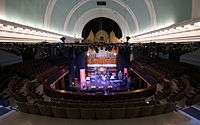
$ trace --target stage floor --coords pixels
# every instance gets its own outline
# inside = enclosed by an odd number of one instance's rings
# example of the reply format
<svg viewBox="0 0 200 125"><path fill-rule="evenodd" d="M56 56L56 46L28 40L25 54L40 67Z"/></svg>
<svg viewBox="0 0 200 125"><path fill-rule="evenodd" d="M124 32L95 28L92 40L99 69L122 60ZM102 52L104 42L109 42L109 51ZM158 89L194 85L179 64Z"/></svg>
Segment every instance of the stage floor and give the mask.
<svg viewBox="0 0 200 125"><path fill-rule="evenodd" d="M107 76L99 75L94 75L90 77L88 77L87 76L86 81L81 89L82 91L95 92L110 92L127 91L128 89L128 85L127 80L123 79L118 79L114 77L108 78L105 77Z"/></svg>

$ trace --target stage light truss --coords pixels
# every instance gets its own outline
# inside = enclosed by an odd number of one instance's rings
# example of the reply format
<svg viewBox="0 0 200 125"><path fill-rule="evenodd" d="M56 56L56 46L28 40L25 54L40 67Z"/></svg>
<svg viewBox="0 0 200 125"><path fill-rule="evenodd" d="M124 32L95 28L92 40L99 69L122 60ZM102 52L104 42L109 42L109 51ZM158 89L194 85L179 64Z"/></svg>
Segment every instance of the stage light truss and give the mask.
<svg viewBox="0 0 200 125"><path fill-rule="evenodd" d="M177 24L172 25L166 28L164 28L154 31L139 35L131 37L130 41L128 42L133 43L144 43L155 42L159 43L178 42L193 42L200 41L200 19L196 19L194 20L184 21L184 22Z"/></svg>

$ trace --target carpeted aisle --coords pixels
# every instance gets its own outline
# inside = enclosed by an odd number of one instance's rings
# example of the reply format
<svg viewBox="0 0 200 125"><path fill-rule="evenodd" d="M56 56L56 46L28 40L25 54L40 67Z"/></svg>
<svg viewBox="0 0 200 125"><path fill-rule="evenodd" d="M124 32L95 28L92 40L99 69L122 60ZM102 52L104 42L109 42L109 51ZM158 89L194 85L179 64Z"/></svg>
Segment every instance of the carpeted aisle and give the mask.
<svg viewBox="0 0 200 125"><path fill-rule="evenodd" d="M183 109L182 111L197 119L200 120L200 110L197 109L192 107L188 107L190 108Z"/></svg>
<svg viewBox="0 0 200 125"><path fill-rule="evenodd" d="M6 114L11 111L11 110L4 107L0 107L0 116L4 116L2 115Z"/></svg>

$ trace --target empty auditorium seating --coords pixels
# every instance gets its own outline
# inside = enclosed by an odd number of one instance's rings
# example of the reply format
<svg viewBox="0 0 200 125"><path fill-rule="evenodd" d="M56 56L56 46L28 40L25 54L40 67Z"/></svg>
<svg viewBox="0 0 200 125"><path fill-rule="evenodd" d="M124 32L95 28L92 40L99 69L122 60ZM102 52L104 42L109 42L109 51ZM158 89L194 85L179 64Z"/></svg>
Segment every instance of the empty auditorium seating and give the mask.
<svg viewBox="0 0 200 125"><path fill-rule="evenodd" d="M37 104L33 104L27 103L29 113L34 114L40 115L38 114L40 114L40 110Z"/></svg>
<svg viewBox="0 0 200 125"><path fill-rule="evenodd" d="M126 110L126 116L124 117L129 118L138 117L140 112L140 107L128 107Z"/></svg>
<svg viewBox="0 0 200 125"><path fill-rule="evenodd" d="M67 116L66 112L64 107L53 106L51 107L52 109L53 116L60 118L66 118Z"/></svg>
<svg viewBox="0 0 200 125"><path fill-rule="evenodd" d="M52 109L50 105L51 104L45 103L47 104L43 104L39 103L38 105L41 115L48 116L53 116Z"/></svg>
<svg viewBox="0 0 200 125"><path fill-rule="evenodd" d="M16 101L17 107L18 105L18 110L25 113L29 113L29 108L27 104L28 103L22 102L20 102Z"/></svg>
<svg viewBox="0 0 200 125"><path fill-rule="evenodd" d="M110 115L111 110L108 108L96 108L96 119L110 119L111 117L111 113Z"/></svg>
<svg viewBox="0 0 200 125"><path fill-rule="evenodd" d="M80 119L81 117L80 109L78 108L67 108L67 118L72 119Z"/></svg>
<svg viewBox="0 0 200 125"><path fill-rule="evenodd" d="M95 119L95 109L93 108L81 108L81 119Z"/></svg>
<svg viewBox="0 0 200 125"><path fill-rule="evenodd" d="M125 108L111 108L111 118L114 119L121 119L125 118Z"/></svg>
<svg viewBox="0 0 200 125"><path fill-rule="evenodd" d="M18 96L14 97L17 101L18 109L22 112L34 114L60 118L79 119L119 119L128 118L141 117L171 112L175 109L175 105L171 104L167 102L164 104L160 104L155 100L148 101L148 103L145 101L147 97L152 96L155 92L154 88L147 88L147 92L145 89L141 89L140 91L120 92L118 94L114 94L109 96L99 95L94 95L84 94L73 92L66 92L66 97L61 94L56 93L48 88L48 83L47 85L45 81L43 95L49 96L50 100L46 102L37 92L36 94L36 89L39 83L32 83L28 81L18 86L17 84L22 81L13 81L10 86L11 92L15 92ZM39 72L37 78L39 79L38 82L42 82L51 75L53 71L59 71L55 69L54 70L44 73ZM25 86L27 95L19 92L24 85L25 84L27 85ZM44 68L39 68L38 71ZM32 103L29 102L31 99ZM33 72L38 72L37 70ZM149 80L151 81L151 77Z"/></svg>

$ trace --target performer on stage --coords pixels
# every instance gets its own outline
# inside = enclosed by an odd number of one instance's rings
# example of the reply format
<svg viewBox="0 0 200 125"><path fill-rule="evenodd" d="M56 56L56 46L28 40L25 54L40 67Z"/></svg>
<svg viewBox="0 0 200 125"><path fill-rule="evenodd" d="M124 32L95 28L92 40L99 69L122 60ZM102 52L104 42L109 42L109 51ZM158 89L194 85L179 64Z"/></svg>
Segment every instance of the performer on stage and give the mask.
<svg viewBox="0 0 200 125"><path fill-rule="evenodd" d="M122 74L123 75L121 71L121 69L118 73L118 79L120 80L124 79L123 78Z"/></svg>

